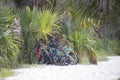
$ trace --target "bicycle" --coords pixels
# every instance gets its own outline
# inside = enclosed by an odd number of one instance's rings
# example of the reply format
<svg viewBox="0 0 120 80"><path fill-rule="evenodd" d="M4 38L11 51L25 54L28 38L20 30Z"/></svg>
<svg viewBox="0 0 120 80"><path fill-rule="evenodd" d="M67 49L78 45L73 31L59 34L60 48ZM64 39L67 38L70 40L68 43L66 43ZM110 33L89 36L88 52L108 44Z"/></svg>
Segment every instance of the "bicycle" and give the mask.
<svg viewBox="0 0 120 80"><path fill-rule="evenodd" d="M41 64L48 63L48 57L47 50L46 52L43 48L43 40L40 39L37 45L37 47L36 47L31 50L30 57L31 63L33 63L36 64L34 63Z"/></svg>
<svg viewBox="0 0 120 80"><path fill-rule="evenodd" d="M64 57L66 57L66 61L65 65L66 63L69 64L74 65L78 63L77 53L71 48L67 48L67 46L63 45L59 48L64 52Z"/></svg>
<svg viewBox="0 0 120 80"><path fill-rule="evenodd" d="M56 49L56 53L53 54L53 58L52 58L55 65L59 65L63 66L64 65L68 65L67 60L68 57L64 55L67 55L62 51L58 49Z"/></svg>
<svg viewBox="0 0 120 80"><path fill-rule="evenodd" d="M46 51L43 47L43 41L39 41L38 46L37 44L37 48L35 48L31 51L30 55L30 59L32 63L44 64L47 63L45 64L49 64L62 65L60 66L66 65L73 64L71 65L79 63L78 62L77 55L73 49L72 48L68 48L64 45L57 47L54 41L55 40L51 40L48 45L47 48L47 49Z"/></svg>
<svg viewBox="0 0 120 80"><path fill-rule="evenodd" d="M65 60L67 56L63 56L65 55L64 52L64 51L58 49L54 40L53 38L49 43L48 46L49 60L51 64L60 65L64 65L65 62L66 64L66 60Z"/></svg>

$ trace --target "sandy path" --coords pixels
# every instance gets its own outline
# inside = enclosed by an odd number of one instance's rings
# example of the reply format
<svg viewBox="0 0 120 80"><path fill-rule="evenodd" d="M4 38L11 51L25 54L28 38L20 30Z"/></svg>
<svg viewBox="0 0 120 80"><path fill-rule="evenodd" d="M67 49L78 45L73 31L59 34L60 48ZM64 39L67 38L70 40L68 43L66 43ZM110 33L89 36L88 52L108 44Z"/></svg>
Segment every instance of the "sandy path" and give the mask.
<svg viewBox="0 0 120 80"><path fill-rule="evenodd" d="M16 75L12 77L7 78L4 80L118 80L118 77L120 80L120 56L116 56L112 57L107 57L110 59L107 61L98 62L98 65L82 65L78 64L78 65L60 66L51 65L45 66L40 66L28 68L22 69L18 69L14 70L16 73Z"/></svg>

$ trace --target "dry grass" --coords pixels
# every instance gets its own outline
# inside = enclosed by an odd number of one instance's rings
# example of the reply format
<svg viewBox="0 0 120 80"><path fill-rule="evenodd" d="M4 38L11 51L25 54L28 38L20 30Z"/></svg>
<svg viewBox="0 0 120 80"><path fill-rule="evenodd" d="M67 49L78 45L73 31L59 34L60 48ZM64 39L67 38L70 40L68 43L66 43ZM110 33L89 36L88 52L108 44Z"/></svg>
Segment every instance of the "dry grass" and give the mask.
<svg viewBox="0 0 120 80"><path fill-rule="evenodd" d="M0 68L0 78L5 78L11 76L15 75L14 74L14 72L12 70L3 68Z"/></svg>

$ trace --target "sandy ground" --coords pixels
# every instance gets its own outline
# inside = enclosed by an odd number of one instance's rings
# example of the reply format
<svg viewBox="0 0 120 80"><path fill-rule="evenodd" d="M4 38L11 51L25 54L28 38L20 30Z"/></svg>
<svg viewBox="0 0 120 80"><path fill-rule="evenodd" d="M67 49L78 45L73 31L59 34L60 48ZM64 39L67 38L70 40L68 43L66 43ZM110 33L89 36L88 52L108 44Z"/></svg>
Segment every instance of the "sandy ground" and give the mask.
<svg viewBox="0 0 120 80"><path fill-rule="evenodd" d="M9 77L4 80L118 80L119 77L119 80L120 80L120 56L114 56L112 57L108 57L109 60L108 61L104 61L98 62L98 65L80 65L82 64L75 65L63 66L47 65L38 66L29 68L21 69L16 69L14 70L16 74L15 76Z"/></svg>

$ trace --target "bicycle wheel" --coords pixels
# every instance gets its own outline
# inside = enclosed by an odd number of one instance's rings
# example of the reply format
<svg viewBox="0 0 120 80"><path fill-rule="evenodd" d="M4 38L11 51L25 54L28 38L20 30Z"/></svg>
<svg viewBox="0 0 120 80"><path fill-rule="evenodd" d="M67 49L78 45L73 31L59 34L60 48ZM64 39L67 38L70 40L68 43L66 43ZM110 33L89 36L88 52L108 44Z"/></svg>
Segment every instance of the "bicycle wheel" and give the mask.
<svg viewBox="0 0 120 80"><path fill-rule="evenodd" d="M50 50L48 52L48 63L51 64L56 64L56 63L58 59L56 48L50 48Z"/></svg>
<svg viewBox="0 0 120 80"><path fill-rule="evenodd" d="M58 63L59 61L59 56L54 52L53 54L52 52L51 61L52 63L56 65L60 64Z"/></svg>
<svg viewBox="0 0 120 80"><path fill-rule="evenodd" d="M78 62L77 54L73 52L69 52L68 55L70 60L70 64L73 65L77 64Z"/></svg>
<svg viewBox="0 0 120 80"><path fill-rule="evenodd" d="M40 54L40 58L38 62L38 64L44 64L45 58L45 54L44 50L41 50Z"/></svg>
<svg viewBox="0 0 120 80"><path fill-rule="evenodd" d="M52 58L54 64L57 65L63 66L64 65L68 65L67 62L67 56L65 56L64 52L59 50L55 50L57 51L54 51Z"/></svg>
<svg viewBox="0 0 120 80"><path fill-rule="evenodd" d="M64 66L65 64L65 66L69 64L69 57L65 55L66 56L61 56L60 63L61 66Z"/></svg>
<svg viewBox="0 0 120 80"><path fill-rule="evenodd" d="M37 49L36 48L32 50L30 54L30 57L31 63L35 63L34 64L38 63L38 60L36 54Z"/></svg>
<svg viewBox="0 0 120 80"><path fill-rule="evenodd" d="M43 52L44 58L44 63L47 64L48 64L49 60L49 56L47 51L45 51Z"/></svg>

